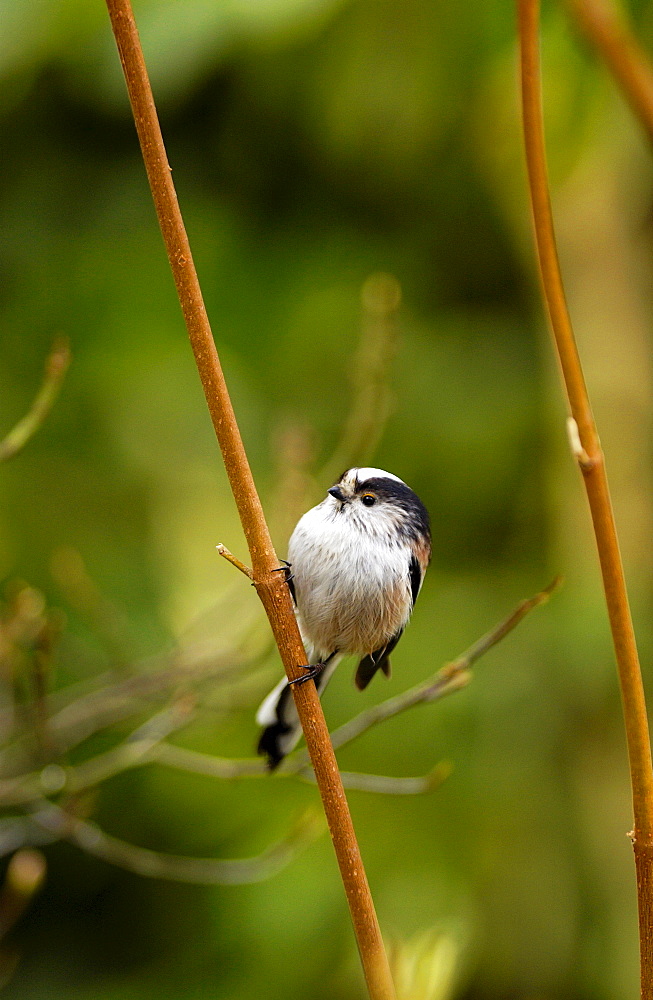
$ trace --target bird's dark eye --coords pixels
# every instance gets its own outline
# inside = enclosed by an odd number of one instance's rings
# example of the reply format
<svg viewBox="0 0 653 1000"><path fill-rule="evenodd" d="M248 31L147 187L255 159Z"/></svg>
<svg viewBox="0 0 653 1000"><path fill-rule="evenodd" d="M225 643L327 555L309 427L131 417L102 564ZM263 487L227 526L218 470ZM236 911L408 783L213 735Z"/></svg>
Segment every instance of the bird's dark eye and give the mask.
<svg viewBox="0 0 653 1000"><path fill-rule="evenodd" d="M369 507L373 506L376 502L376 497L371 494L364 494L362 497L362 501L364 505Z"/></svg>

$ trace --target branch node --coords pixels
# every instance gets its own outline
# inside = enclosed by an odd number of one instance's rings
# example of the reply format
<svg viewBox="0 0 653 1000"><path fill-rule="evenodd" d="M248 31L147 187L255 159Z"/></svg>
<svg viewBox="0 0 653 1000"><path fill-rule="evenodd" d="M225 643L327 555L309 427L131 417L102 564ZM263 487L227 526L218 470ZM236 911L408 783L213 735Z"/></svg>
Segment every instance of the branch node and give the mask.
<svg viewBox="0 0 653 1000"><path fill-rule="evenodd" d="M596 460L591 457L583 446L580 437L578 425L575 419L571 416L567 418L566 424L569 443L573 457L574 457L583 471L589 471L594 468L596 464Z"/></svg>
<svg viewBox="0 0 653 1000"><path fill-rule="evenodd" d="M454 766L452 762L448 761L442 761L436 764L426 777L428 791L433 791L439 787L453 772Z"/></svg>
<svg viewBox="0 0 653 1000"><path fill-rule="evenodd" d="M215 546L218 554L227 560L232 565L252 581L254 580L254 574L250 568L236 557L221 543Z"/></svg>

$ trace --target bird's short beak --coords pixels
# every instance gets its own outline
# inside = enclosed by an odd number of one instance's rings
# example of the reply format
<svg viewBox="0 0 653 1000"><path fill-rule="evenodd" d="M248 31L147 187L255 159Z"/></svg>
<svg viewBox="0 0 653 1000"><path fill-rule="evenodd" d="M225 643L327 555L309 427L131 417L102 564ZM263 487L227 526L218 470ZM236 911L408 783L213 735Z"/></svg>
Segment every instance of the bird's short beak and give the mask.
<svg viewBox="0 0 653 1000"><path fill-rule="evenodd" d="M345 502L346 498L339 487L335 486L337 487L330 488L327 492L337 500L341 502Z"/></svg>

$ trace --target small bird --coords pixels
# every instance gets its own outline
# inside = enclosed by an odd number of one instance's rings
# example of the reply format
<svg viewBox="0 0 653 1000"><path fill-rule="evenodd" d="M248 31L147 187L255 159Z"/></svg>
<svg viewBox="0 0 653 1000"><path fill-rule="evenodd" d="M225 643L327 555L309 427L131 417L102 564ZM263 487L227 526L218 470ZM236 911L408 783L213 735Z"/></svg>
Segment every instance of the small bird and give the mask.
<svg viewBox="0 0 653 1000"><path fill-rule="evenodd" d="M311 665L307 674L294 684L313 679L320 696L341 659L350 654L361 658L354 679L359 691L365 688L378 670L390 677L390 656L406 627L422 584L431 555L430 516L420 499L401 479L378 468L351 468L329 489L324 500L301 517L289 541L287 578L295 604L298 623ZM258 752L266 757L273 770L300 740L301 728L288 680L284 677L262 703L255 718L264 728L258 744Z"/></svg>

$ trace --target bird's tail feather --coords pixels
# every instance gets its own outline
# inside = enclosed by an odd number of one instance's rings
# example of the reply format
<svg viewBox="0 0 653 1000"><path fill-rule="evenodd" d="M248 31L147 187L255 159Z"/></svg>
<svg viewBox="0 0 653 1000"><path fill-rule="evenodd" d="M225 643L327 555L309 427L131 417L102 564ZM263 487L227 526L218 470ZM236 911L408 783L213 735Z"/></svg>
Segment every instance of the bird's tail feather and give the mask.
<svg viewBox="0 0 653 1000"><path fill-rule="evenodd" d="M285 676L263 701L257 712L256 722L264 727L258 743L257 752L267 757L270 769L274 770L288 753L295 747L302 735L302 731L289 684ZM314 681L319 695L321 695L343 656L334 655Z"/></svg>

